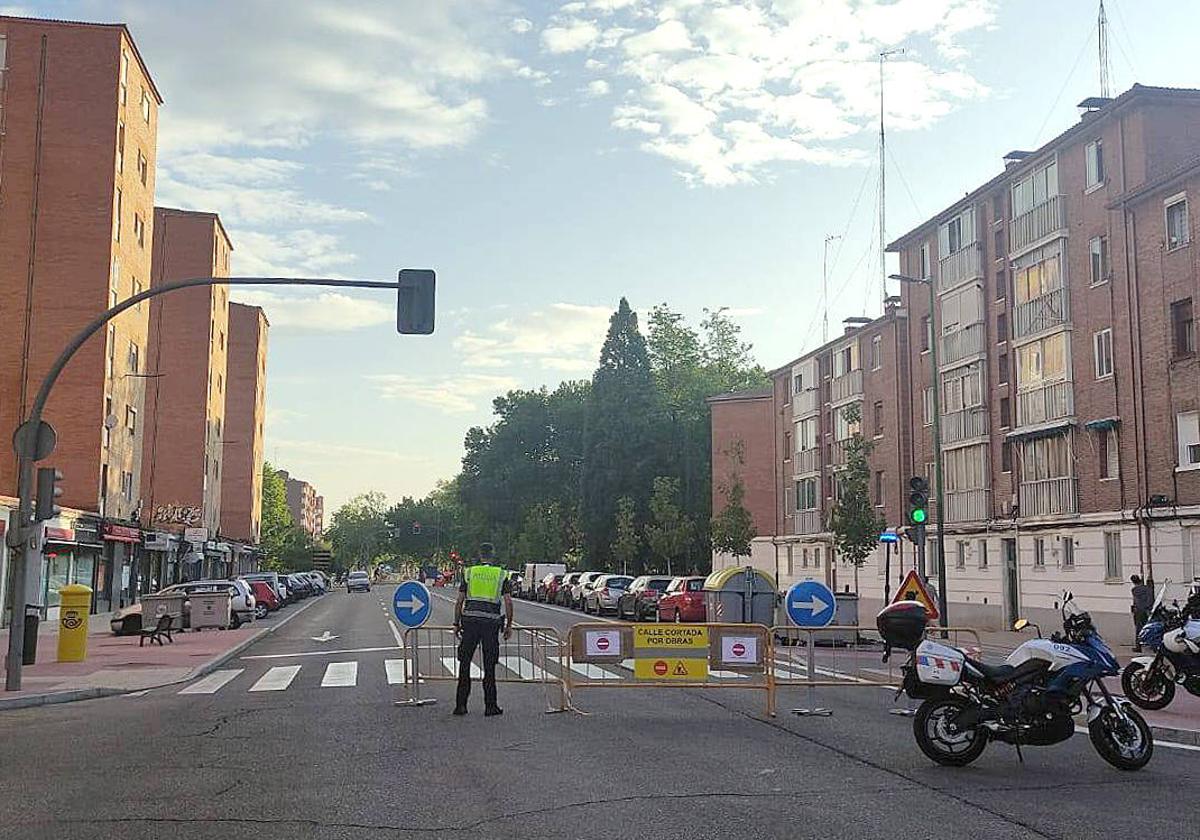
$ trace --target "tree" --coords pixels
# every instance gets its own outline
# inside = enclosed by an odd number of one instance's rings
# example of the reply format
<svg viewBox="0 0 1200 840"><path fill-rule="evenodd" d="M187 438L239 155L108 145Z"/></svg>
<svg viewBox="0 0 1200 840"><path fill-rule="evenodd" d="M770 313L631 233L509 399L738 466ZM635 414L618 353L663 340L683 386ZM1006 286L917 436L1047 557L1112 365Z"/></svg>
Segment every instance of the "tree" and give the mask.
<svg viewBox="0 0 1200 840"><path fill-rule="evenodd" d="M715 550L732 555L735 559L750 556L752 541L757 535L750 512L745 506L745 487L738 467L744 466L744 443L738 439L725 454L732 458L736 465L726 482L722 483L719 488L725 501L723 508L711 518L711 533L712 545Z"/></svg>
<svg viewBox="0 0 1200 840"><path fill-rule="evenodd" d="M611 552L615 562L623 574L628 574L630 564L635 564L636 573L640 575L640 567L637 566L642 540L638 532L636 520L636 504L633 499L623 495L617 502L617 507L614 519L614 537Z"/></svg>
<svg viewBox="0 0 1200 840"><path fill-rule="evenodd" d="M652 496L649 502L651 521L645 528L646 540L655 558L668 575L672 573L673 563L683 556L694 539L694 521L679 506L680 481L676 478L659 476L654 479Z"/></svg>
<svg viewBox="0 0 1200 840"><path fill-rule="evenodd" d="M568 545L565 523L560 504L554 501L553 503L533 505L528 509L522 529L517 538L517 549L518 559L528 562L560 562L567 551Z"/></svg>
<svg viewBox="0 0 1200 840"><path fill-rule="evenodd" d="M615 537L617 498L628 498L637 512L644 512L648 501L651 480L661 453L659 445L664 432L659 396L655 386L645 340L638 329L637 317L623 297L611 318L608 332L592 382L585 419L582 473L581 517L589 562L600 567L609 556Z"/></svg>
<svg viewBox="0 0 1200 840"><path fill-rule="evenodd" d="M862 416L858 404L842 409L844 421L855 429L849 440L844 442L846 457L846 466L835 478L838 488L837 499L830 513L829 528L833 532L835 545L840 556L855 567L855 591L858 592L858 571L877 547L880 533L886 526L886 520L877 514L870 496L870 468L868 457L873 445L864 439L858 428Z"/></svg>
<svg viewBox="0 0 1200 840"><path fill-rule="evenodd" d="M260 508L260 544L263 554L262 566L267 570L281 571L293 569L298 553L298 546L302 545L304 534L295 524L287 503L285 479L269 462L264 462Z"/></svg>
<svg viewBox="0 0 1200 840"><path fill-rule="evenodd" d="M353 497L333 514L327 536L339 561L348 568L367 568L389 548L389 535L386 519L387 503L386 496L378 491L372 491Z"/></svg>

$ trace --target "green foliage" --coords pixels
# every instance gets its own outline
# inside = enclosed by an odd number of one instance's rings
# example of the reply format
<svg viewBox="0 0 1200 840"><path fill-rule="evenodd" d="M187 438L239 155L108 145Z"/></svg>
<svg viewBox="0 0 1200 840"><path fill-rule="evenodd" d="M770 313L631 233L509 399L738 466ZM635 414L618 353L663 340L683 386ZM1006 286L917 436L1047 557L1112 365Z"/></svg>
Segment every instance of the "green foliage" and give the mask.
<svg viewBox="0 0 1200 840"><path fill-rule="evenodd" d="M287 501L285 481L279 471L275 470L269 462L263 462L263 486L260 504L260 546L263 552L262 567L274 571L297 571L310 569L312 565L312 542L308 535L294 523Z"/></svg>
<svg viewBox="0 0 1200 840"><path fill-rule="evenodd" d="M331 518L331 525L326 533L338 561L347 568L370 568L378 557L387 552L389 548L388 530L385 515L387 508L386 495L377 491L371 491L352 498L336 511Z"/></svg>
<svg viewBox="0 0 1200 840"><path fill-rule="evenodd" d="M615 567L628 574L632 565L635 574L641 574L642 570L639 560L639 554L642 544L642 539L637 526L636 502L628 496L623 496L618 499L614 516L613 531L614 535L611 551Z"/></svg>
<svg viewBox="0 0 1200 840"><path fill-rule="evenodd" d="M725 505L711 520L711 536L713 548L718 551L730 554L736 558L747 557L751 554L751 542L757 535L751 516L744 503L745 487L739 470L735 469L719 488L725 500ZM744 463L743 442L738 441L727 453L740 468Z"/></svg>
<svg viewBox="0 0 1200 840"><path fill-rule="evenodd" d="M568 524L559 502L536 504L528 508L522 528L517 538L517 562L560 562L569 547L568 534Z"/></svg>
<svg viewBox="0 0 1200 840"><path fill-rule="evenodd" d="M656 562L656 570L670 574L680 568L679 563L694 540L695 523L681 508L679 503L680 481L676 478L659 476L654 479L652 496L649 503L651 520L645 529L646 541Z"/></svg>
<svg viewBox="0 0 1200 840"><path fill-rule="evenodd" d="M877 547L880 533L886 526L886 520L878 515L870 497L870 469L868 458L872 445L856 431L845 444L847 466L837 474L839 489L838 498L830 514L829 526L834 535L835 545L840 556L860 568ZM846 421L852 424L860 421L861 413L857 406L850 406L844 413Z"/></svg>

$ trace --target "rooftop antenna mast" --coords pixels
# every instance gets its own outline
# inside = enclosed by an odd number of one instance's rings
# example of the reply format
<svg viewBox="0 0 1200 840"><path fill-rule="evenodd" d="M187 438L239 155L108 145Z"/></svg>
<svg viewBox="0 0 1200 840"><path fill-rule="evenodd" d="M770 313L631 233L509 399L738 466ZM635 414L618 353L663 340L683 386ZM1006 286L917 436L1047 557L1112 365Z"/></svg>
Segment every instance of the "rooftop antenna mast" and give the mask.
<svg viewBox="0 0 1200 840"><path fill-rule="evenodd" d="M880 109L879 114L879 225L879 259L882 297L886 302L887 292L885 205L886 187L885 164L886 144L884 119L885 115L884 102L884 63L888 57L905 53L904 48L896 48L879 52Z"/></svg>
<svg viewBox="0 0 1200 840"><path fill-rule="evenodd" d="M1108 24L1103 0L1099 0L1097 28L1098 32L1098 41L1100 84L1100 95L1108 99L1111 95L1110 88L1110 65L1108 49Z"/></svg>
<svg viewBox="0 0 1200 840"><path fill-rule="evenodd" d="M828 342L828 314L829 306L827 277L828 271L828 258L829 242L842 239L841 235L826 235L824 239L823 271L822 278L822 299L823 307L822 346Z"/></svg>

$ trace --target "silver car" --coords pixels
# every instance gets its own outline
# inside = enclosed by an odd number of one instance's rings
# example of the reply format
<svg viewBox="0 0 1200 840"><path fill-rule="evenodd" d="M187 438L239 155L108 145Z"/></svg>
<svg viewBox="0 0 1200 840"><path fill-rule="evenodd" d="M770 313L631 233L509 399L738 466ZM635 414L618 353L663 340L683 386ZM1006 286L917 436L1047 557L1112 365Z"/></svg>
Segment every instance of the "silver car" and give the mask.
<svg viewBox="0 0 1200 840"><path fill-rule="evenodd" d="M617 612L619 598L629 586L634 579L629 576L609 574L598 577L586 593L583 608L585 613L593 613L598 616L608 612Z"/></svg>
<svg viewBox="0 0 1200 840"><path fill-rule="evenodd" d="M586 598L591 587L598 579L605 576L606 572L586 572L581 574L571 589L569 606L576 609L583 609L586 602Z"/></svg>

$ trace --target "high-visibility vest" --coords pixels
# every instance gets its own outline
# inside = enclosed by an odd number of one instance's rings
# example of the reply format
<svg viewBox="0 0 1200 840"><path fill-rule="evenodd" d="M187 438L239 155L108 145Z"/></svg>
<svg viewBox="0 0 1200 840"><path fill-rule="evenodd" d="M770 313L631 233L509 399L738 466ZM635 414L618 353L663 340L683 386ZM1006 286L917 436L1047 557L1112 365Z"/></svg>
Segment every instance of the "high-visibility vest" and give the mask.
<svg viewBox="0 0 1200 840"><path fill-rule="evenodd" d="M462 616L469 617L499 619L504 582L507 576L506 570L498 566L479 564L467 568L464 573L467 591Z"/></svg>

